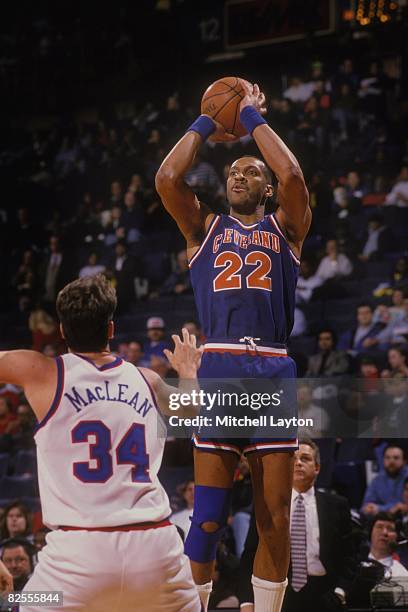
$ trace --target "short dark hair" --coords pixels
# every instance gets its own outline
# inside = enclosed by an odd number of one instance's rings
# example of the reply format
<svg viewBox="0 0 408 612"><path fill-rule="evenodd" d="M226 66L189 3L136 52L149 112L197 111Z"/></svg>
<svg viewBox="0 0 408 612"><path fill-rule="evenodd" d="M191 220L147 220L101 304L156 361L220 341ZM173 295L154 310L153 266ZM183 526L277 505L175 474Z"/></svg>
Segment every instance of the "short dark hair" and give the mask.
<svg viewBox="0 0 408 612"><path fill-rule="evenodd" d="M323 333L328 333L331 335L334 346L338 345L337 344L338 338L336 333L334 329L328 327L324 327L320 329L318 333L318 341L320 336Z"/></svg>
<svg viewBox="0 0 408 612"><path fill-rule="evenodd" d="M300 447L301 444L309 446L314 452L315 461L317 465L320 465L320 451L318 446L311 438L305 437L301 437L303 438L299 438L298 443Z"/></svg>
<svg viewBox="0 0 408 612"><path fill-rule="evenodd" d="M372 313L374 310L373 306L370 302L366 301L361 301L357 306L357 310L363 307L368 307Z"/></svg>
<svg viewBox="0 0 408 612"><path fill-rule="evenodd" d="M108 342L108 324L112 319L117 303L116 292L103 274L97 275L76 280L65 286L58 294L56 306L58 315L63 329L67 344L71 349L81 352L97 352L105 348Z"/></svg>
<svg viewBox="0 0 408 612"><path fill-rule="evenodd" d="M24 550L29 558L31 566L31 572L34 566L33 561L33 556L36 551L34 545L24 538L20 537L10 538L1 542L1 559L3 559L5 551L16 548L21 546Z"/></svg>
<svg viewBox="0 0 408 612"><path fill-rule="evenodd" d="M384 521L393 523L397 532L398 532L398 528L399 522L398 520L392 513L384 511L379 511L373 518L370 527L370 531L369 536L371 540L371 537L372 531L377 521Z"/></svg>
<svg viewBox="0 0 408 612"><path fill-rule="evenodd" d="M394 443L388 443L384 448L383 453L383 457L384 457L387 450L391 448L396 448L402 451L404 461L406 458L406 453L404 448L398 444L397 443L393 444Z"/></svg>

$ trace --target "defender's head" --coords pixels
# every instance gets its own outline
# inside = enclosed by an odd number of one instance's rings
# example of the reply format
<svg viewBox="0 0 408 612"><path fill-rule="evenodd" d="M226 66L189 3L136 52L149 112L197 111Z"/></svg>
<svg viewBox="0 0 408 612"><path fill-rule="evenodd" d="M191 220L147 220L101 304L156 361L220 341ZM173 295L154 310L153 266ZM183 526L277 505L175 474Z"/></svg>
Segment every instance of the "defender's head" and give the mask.
<svg viewBox="0 0 408 612"><path fill-rule="evenodd" d="M117 303L116 293L104 276L100 274L94 276L76 280L68 284L58 293L56 306L60 322L61 334L66 340L68 346L71 350L79 352L99 352L107 348L108 342L113 336L113 316Z"/></svg>
<svg viewBox="0 0 408 612"><path fill-rule="evenodd" d="M264 162L252 156L245 156L233 162L230 169L227 181L227 199L232 209L241 214L253 214L258 206L264 206L267 198L273 196L272 177L271 172Z"/></svg>

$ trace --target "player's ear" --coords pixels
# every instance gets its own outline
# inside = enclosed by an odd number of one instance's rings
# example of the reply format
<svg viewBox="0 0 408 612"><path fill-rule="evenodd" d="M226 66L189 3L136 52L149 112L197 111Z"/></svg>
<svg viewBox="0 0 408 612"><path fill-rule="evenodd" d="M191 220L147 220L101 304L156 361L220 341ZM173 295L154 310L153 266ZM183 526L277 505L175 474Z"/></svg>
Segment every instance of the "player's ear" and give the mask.
<svg viewBox="0 0 408 612"><path fill-rule="evenodd" d="M272 185L268 184L267 185L265 189L265 197L267 197L268 198L273 196L274 190Z"/></svg>
<svg viewBox="0 0 408 612"><path fill-rule="evenodd" d="M62 338L65 340L66 338L62 324L60 322L59 327L60 333Z"/></svg>
<svg viewBox="0 0 408 612"><path fill-rule="evenodd" d="M114 336L114 323L111 319L108 324L108 338L109 340L113 338Z"/></svg>

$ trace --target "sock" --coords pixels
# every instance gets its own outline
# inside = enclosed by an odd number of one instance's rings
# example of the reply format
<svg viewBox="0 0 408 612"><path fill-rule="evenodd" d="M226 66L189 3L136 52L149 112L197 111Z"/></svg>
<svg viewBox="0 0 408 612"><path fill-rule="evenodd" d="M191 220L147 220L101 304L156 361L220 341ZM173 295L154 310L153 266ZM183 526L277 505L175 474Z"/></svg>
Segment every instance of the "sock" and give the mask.
<svg viewBox="0 0 408 612"><path fill-rule="evenodd" d="M273 582L264 580L252 575L252 583L254 591L255 607L255 612L281 612L282 605L286 588L288 583L287 579L282 582Z"/></svg>
<svg viewBox="0 0 408 612"><path fill-rule="evenodd" d="M200 598L200 600L203 606L204 612L207 612L208 608L208 604L212 589L213 583L212 581L209 582L201 585L197 584L196 585L197 590Z"/></svg>

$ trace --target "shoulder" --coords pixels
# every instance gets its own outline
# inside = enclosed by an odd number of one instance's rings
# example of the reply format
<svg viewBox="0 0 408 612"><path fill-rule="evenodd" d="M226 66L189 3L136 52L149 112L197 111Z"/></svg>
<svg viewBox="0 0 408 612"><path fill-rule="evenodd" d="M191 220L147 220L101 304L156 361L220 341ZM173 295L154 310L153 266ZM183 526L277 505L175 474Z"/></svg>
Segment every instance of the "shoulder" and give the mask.
<svg viewBox="0 0 408 612"><path fill-rule="evenodd" d="M337 507L338 508L349 508L349 504L348 499L344 497L335 493L324 491L316 490L316 498L320 501L329 506L333 508Z"/></svg>

